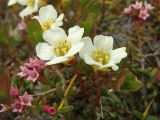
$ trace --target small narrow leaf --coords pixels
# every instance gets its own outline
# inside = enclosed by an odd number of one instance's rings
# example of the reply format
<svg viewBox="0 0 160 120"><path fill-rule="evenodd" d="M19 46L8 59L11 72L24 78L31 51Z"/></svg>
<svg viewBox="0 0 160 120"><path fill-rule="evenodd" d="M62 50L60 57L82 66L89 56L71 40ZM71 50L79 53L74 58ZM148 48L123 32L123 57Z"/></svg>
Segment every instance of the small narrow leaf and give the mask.
<svg viewBox="0 0 160 120"><path fill-rule="evenodd" d="M128 92L133 92L137 91L143 87L143 83L141 81L137 80L136 76L132 73L130 72L128 72L127 74L126 72L124 84L121 86L121 90Z"/></svg>

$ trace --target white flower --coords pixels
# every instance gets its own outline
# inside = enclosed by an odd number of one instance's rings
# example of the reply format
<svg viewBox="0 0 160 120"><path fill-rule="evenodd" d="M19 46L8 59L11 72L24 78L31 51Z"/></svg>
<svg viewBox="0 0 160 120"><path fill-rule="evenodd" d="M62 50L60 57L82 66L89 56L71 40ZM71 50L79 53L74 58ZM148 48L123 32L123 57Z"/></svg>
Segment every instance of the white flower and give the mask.
<svg viewBox="0 0 160 120"><path fill-rule="evenodd" d="M66 34L63 29L59 28L52 29L44 31L43 36L43 37L46 42L42 42L37 44L36 49L36 51L37 55L40 59L48 61L46 64L48 65L55 64L68 61L71 58L77 53L80 51L84 44L81 40L84 32L84 28L80 28L79 26L75 26L71 28L70 28L68 32L68 37Z"/></svg>
<svg viewBox="0 0 160 120"><path fill-rule="evenodd" d="M38 11L39 5L39 4L41 0L23 0L23 3L26 5L26 8L20 12L20 17L23 18L26 16L31 15L33 13ZM22 0L21 0L21 1L22 1Z"/></svg>
<svg viewBox="0 0 160 120"><path fill-rule="evenodd" d="M121 60L127 56L126 49L125 47L120 48L113 50L113 38L109 36L98 35L94 37L93 43L92 44L91 38L88 37L82 38L83 43L84 41L84 45L83 47L79 53L80 56L86 63L87 64L95 66L99 69L104 69L110 67L115 71L118 70L119 67L116 64L120 63Z"/></svg>
<svg viewBox="0 0 160 120"><path fill-rule="evenodd" d="M63 21L64 14L60 14L60 15L61 16L57 17L57 12L55 8L51 5L46 5L48 6L41 7L39 11L39 16L35 16L34 18L38 20L41 25L42 29L44 30L48 30L48 29L62 26L63 24L62 19Z"/></svg>

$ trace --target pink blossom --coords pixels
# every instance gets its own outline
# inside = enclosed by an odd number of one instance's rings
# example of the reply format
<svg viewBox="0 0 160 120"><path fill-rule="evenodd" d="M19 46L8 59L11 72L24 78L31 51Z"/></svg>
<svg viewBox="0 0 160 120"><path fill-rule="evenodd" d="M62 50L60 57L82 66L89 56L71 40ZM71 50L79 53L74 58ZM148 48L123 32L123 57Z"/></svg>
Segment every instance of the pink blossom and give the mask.
<svg viewBox="0 0 160 120"><path fill-rule="evenodd" d="M33 68L33 70L28 70L28 73L27 80L34 82L37 82L35 81L39 78L39 74L37 70L35 69L37 68Z"/></svg>
<svg viewBox="0 0 160 120"><path fill-rule="evenodd" d="M21 72L17 74L19 75L17 76L24 77L28 76L28 69L24 66L20 66L20 68Z"/></svg>
<svg viewBox="0 0 160 120"><path fill-rule="evenodd" d="M135 10L140 10L142 7L142 2L140 2L136 1L136 3L132 5Z"/></svg>
<svg viewBox="0 0 160 120"><path fill-rule="evenodd" d="M128 14L132 14L133 10L132 5L128 6L130 7L124 9L124 13Z"/></svg>
<svg viewBox="0 0 160 120"><path fill-rule="evenodd" d="M150 16L147 9L143 9L145 10L140 10L139 17L140 18L144 20L145 20Z"/></svg>
<svg viewBox="0 0 160 120"><path fill-rule="evenodd" d="M56 115L57 111L56 113L56 108L54 107L50 107L49 105L45 105L44 108L45 111L49 113L49 114L53 116Z"/></svg>
<svg viewBox="0 0 160 120"><path fill-rule="evenodd" d="M27 77L27 80L34 82L38 79L39 75L38 70L37 72L36 68L31 69L33 68L30 69L25 66L22 66L20 67L21 71L18 75L21 77Z"/></svg>
<svg viewBox="0 0 160 120"><path fill-rule="evenodd" d="M6 111L7 110L6 106L5 106L2 104L0 104L0 113Z"/></svg>
<svg viewBox="0 0 160 120"><path fill-rule="evenodd" d="M13 105L12 103L13 111L14 112L22 112L23 108L23 107L20 101L18 100L17 99Z"/></svg>
<svg viewBox="0 0 160 120"><path fill-rule="evenodd" d="M149 3L145 2L145 9L150 10L154 9L154 7Z"/></svg>
<svg viewBox="0 0 160 120"><path fill-rule="evenodd" d="M27 94L29 93L26 92L22 95L24 96L19 96L20 101L21 105L30 106L31 106L31 104L33 97Z"/></svg>
<svg viewBox="0 0 160 120"><path fill-rule="evenodd" d="M11 86L10 91L10 95L14 96L18 96L19 94L19 92L17 86Z"/></svg>
<svg viewBox="0 0 160 120"><path fill-rule="evenodd" d="M34 59L30 58L29 61L30 62L25 64L25 65L31 68L34 68L35 67L39 70L44 69L46 66L45 62L41 60L36 58Z"/></svg>
<svg viewBox="0 0 160 120"><path fill-rule="evenodd" d="M26 24L25 24L24 20L21 20L18 24L18 29L20 30L24 30L26 28Z"/></svg>
<svg viewBox="0 0 160 120"><path fill-rule="evenodd" d="M41 74L42 71L46 66L45 62L41 60L36 58L34 59L31 58L30 57L29 62L25 63L23 67L22 65L21 68L20 66L21 72L17 74L21 77L27 77L27 80L33 81L34 82L38 79L39 75L39 71Z"/></svg>

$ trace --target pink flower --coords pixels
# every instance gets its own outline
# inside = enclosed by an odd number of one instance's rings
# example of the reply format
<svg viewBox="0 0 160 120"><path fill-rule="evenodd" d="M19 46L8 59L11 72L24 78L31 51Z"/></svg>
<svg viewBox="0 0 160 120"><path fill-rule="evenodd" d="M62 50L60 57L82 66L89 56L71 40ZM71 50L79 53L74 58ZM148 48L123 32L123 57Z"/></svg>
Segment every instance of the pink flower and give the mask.
<svg viewBox="0 0 160 120"><path fill-rule="evenodd" d="M142 7L142 2L140 2L136 1L136 3L132 5L135 10L140 10Z"/></svg>
<svg viewBox="0 0 160 120"><path fill-rule="evenodd" d="M30 58L29 61L30 62L25 63L23 67L22 65L21 68L20 66L21 72L17 74L21 77L27 77L27 81L28 80L35 82L39 77L39 73L43 72L42 71L46 66L45 62L41 60L36 58L34 59Z"/></svg>
<svg viewBox="0 0 160 120"><path fill-rule="evenodd" d="M14 112L22 112L23 108L23 107L20 101L18 100L17 99L13 105L12 103L13 111Z"/></svg>
<svg viewBox="0 0 160 120"><path fill-rule="evenodd" d="M37 68L33 68L33 70L28 70L28 73L27 80L34 82L37 82L35 81L39 78L39 74L37 70L35 69Z"/></svg>
<svg viewBox="0 0 160 120"><path fill-rule="evenodd" d="M154 9L154 7L150 4L146 2L145 3L145 9L150 10Z"/></svg>
<svg viewBox="0 0 160 120"><path fill-rule="evenodd" d="M145 20L150 16L147 9L143 9L145 10L140 10L139 17L140 18L144 20Z"/></svg>
<svg viewBox="0 0 160 120"><path fill-rule="evenodd" d="M17 76L24 77L28 76L28 69L26 67L22 66L20 66L20 68L21 72L17 74L19 75Z"/></svg>
<svg viewBox="0 0 160 120"><path fill-rule="evenodd" d="M39 70L41 70L45 68L46 66L45 62L41 60L36 58L34 59L30 58L29 61L30 62L25 64L25 65L31 68L34 68L35 67Z"/></svg>
<svg viewBox="0 0 160 120"><path fill-rule="evenodd" d="M33 97L32 97L29 95L28 94L26 91L23 95L24 96L19 96L20 101L21 105L30 106L31 106L31 104Z"/></svg>
<svg viewBox="0 0 160 120"><path fill-rule="evenodd" d="M128 14L132 14L133 10L132 5L128 6L130 7L124 9L124 13Z"/></svg>
<svg viewBox="0 0 160 120"><path fill-rule="evenodd" d="M25 24L24 20L21 20L18 24L18 26L17 26L19 30L24 30L26 28L26 24Z"/></svg>
<svg viewBox="0 0 160 120"><path fill-rule="evenodd" d="M38 79L39 75L38 70L37 72L36 68L30 69L25 66L25 67L22 66L20 67L21 71L19 74L18 72L18 76L23 77L27 77L27 80L34 82Z"/></svg>
<svg viewBox="0 0 160 120"><path fill-rule="evenodd" d="M44 108L45 111L49 113L49 114L53 116L56 115L56 108L54 107L50 107L49 105L45 105Z"/></svg>
<svg viewBox="0 0 160 120"><path fill-rule="evenodd" d="M15 86L11 86L10 91L10 95L14 96L18 96L19 94L19 92L17 86L13 87Z"/></svg>
<svg viewBox="0 0 160 120"><path fill-rule="evenodd" d="M6 106L5 106L2 104L0 104L0 113L6 111L7 110Z"/></svg>

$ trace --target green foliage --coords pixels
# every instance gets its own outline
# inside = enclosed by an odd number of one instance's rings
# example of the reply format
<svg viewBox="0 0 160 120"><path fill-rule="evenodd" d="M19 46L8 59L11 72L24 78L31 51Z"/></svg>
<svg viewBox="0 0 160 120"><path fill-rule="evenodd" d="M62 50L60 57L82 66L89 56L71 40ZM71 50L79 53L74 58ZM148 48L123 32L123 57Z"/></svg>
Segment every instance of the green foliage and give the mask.
<svg viewBox="0 0 160 120"><path fill-rule="evenodd" d="M125 76L124 84L121 86L121 90L129 92L133 92L137 91L143 87L143 83L141 81L137 80L136 76L132 73L130 72L131 73L127 73Z"/></svg>
<svg viewBox="0 0 160 120"><path fill-rule="evenodd" d="M31 20L27 22L27 26L26 30L28 34L29 39L30 37L31 42L35 44L42 41L42 30L40 25L38 21L36 20Z"/></svg>

